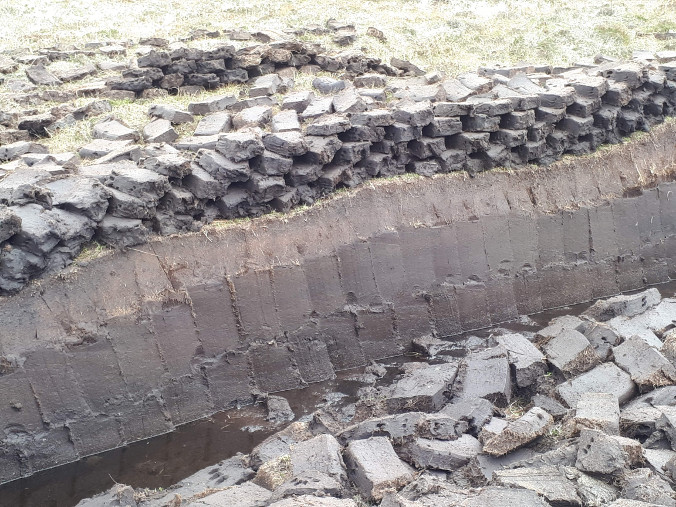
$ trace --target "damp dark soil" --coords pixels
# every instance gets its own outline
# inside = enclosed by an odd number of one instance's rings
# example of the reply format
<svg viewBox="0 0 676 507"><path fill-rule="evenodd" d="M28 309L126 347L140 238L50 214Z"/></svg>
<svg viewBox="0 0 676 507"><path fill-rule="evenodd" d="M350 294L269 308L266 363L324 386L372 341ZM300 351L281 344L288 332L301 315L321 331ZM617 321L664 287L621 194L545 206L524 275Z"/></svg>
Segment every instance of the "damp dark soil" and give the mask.
<svg viewBox="0 0 676 507"><path fill-rule="evenodd" d="M28 477L0 485L0 507L72 507L81 500L95 495L118 483L129 485L135 488L163 489L170 486L199 470L240 453L246 454L266 438L285 426L266 421L266 409L264 404L255 404L217 413L212 416L182 426L172 432L89 457L66 465L43 471ZM288 400L297 420L307 420L316 409L329 404L345 406L356 401L358 389L364 385L362 378L364 367L340 372L335 379L312 384L303 389L286 391L280 394ZM553 309L529 316L524 316L499 327L516 332L528 332L546 326L549 321L561 315L578 315L588 307L589 302L576 305ZM445 338L458 346L440 353L463 357L468 349L480 348L494 327ZM402 363L424 359L413 353L380 361L389 373L377 382L388 385L398 373ZM676 294L676 280L655 286L664 298Z"/></svg>
<svg viewBox="0 0 676 507"><path fill-rule="evenodd" d="M165 488L201 469L241 452L246 453L270 435L283 427L266 421L266 409L261 403L221 412L209 417L181 426L173 432L89 457L66 465L50 469L0 486L0 507L71 507L83 499L104 491L116 483L153 489ZM283 392L298 420L312 413L317 407L337 399L344 399L345 403L353 402L360 383L347 379L358 372L340 372L337 379L310 385L306 389ZM337 396L333 393L342 393L346 396Z"/></svg>

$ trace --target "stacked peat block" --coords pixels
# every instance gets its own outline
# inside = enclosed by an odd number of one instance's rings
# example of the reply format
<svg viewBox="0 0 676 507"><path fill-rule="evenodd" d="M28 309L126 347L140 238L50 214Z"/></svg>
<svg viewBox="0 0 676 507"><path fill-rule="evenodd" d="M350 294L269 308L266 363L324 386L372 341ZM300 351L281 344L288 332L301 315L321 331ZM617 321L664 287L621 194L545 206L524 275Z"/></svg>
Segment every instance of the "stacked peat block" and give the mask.
<svg viewBox="0 0 676 507"><path fill-rule="evenodd" d="M547 163L558 159L564 154L583 154L594 150L603 143L618 143L621 138L639 130L647 130L673 113L676 102L673 64L666 63L658 67L636 62L621 63L609 62L596 67L572 69L553 76L549 73L515 74L516 69L483 70L484 74L491 75L505 84L496 87L498 96L508 96L510 89L531 96L534 101L528 109L534 109L536 121L527 126L527 142L515 148L522 162ZM505 117L502 126L510 126L516 118Z"/></svg>
<svg viewBox="0 0 676 507"><path fill-rule="evenodd" d="M72 174L77 160L74 154L48 154L44 146L29 142L19 142L0 147L0 159L22 160L16 171L7 166L7 173L0 177L0 243L2 247L0 262L0 285L5 290L17 290L27 283L31 277L46 270L57 270L70 263L73 257L79 253L81 246L92 238L99 222L104 218L108 204L108 192L100 183L89 178Z"/></svg>
<svg viewBox="0 0 676 507"><path fill-rule="evenodd" d="M156 104L148 110L152 121L142 130L146 145L139 145L140 133L109 117L94 125L94 141L80 149L80 157L94 159L92 165L78 169L72 154L47 154L43 146L26 140L0 146L0 209L19 217L25 206L40 206L45 212L27 214L26 229L31 222L45 227L55 208L95 221L79 223L78 243L64 231L44 243L34 259L11 251L30 251L21 230L0 240L0 292L16 291L38 274L67 265L91 237L115 246L129 247L145 241L151 232L166 234L194 231L215 219L255 216L272 211L286 211L298 204L309 204L340 187L353 187L368 179L412 172L425 176L466 170L470 175L499 166L513 168L526 164L549 164L565 154L583 154L605 143L615 143L635 130L647 130L676 109L676 60L608 62L598 66L562 69L528 66L516 68L484 69L449 79L438 72L425 75L413 65L394 59L391 66L352 50L330 55L317 46L295 41L277 41L237 50L227 44L207 51L178 46L171 50L153 49L138 59L138 67L124 71L122 77L108 83L112 88L137 93L156 87L178 92L183 86L211 88L239 81L250 83L249 98L220 95L190 104L187 112ZM290 68L344 72L342 79L323 77L314 80L314 91L293 91ZM109 111L109 103L98 101L69 113L75 120ZM53 188L91 187L78 203L68 194L54 201ZM192 121L199 120L192 137L179 138L172 125ZM45 127L38 118L23 125L36 131ZM7 124L14 125L18 119L5 114ZM49 261L52 249L58 250L58 260ZM87 211L87 201L98 211Z"/></svg>
<svg viewBox="0 0 676 507"><path fill-rule="evenodd" d="M113 90L131 91L139 95L143 90L158 88L174 93L182 91L193 92L204 89L214 89L224 85L236 83L247 83L258 77L267 76L290 69L322 70L332 72L343 71L353 75L358 75L368 71L387 73L394 75L406 73L373 58L369 58L359 51L350 50L335 54L326 53L319 45L290 40L281 40L263 44L258 44L236 50L234 46L226 44L206 50L181 45L172 49L153 49L138 59L138 67L123 70L120 77L109 80L106 84Z"/></svg>

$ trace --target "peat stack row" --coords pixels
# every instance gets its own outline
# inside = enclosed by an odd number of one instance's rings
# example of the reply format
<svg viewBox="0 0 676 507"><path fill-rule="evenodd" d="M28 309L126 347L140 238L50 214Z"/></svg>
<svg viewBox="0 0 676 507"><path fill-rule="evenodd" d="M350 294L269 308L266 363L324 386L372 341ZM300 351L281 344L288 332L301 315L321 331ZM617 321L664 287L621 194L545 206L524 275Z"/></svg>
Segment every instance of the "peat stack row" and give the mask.
<svg viewBox="0 0 676 507"><path fill-rule="evenodd" d="M425 176L456 171L478 172L496 167L514 168L528 164L548 164L566 154L582 154L663 121L676 108L676 61L614 62L552 74L552 68L487 69L449 79L437 73L414 77L390 77L386 74L417 73L413 70L396 70L363 56L341 54L323 57L297 41L257 46L244 53L221 48L218 54L183 49L170 52L154 51L139 59L135 77L123 77L116 86L154 86L173 75L176 82L208 74L191 72L209 63L223 73L213 73L213 87L228 73L244 69L251 85L248 99L224 95L192 103L185 112L158 103L149 108L150 121L140 133L107 115L93 127L94 140L76 154L49 154L41 144L23 140L0 148L0 202L0 293L16 292L32 278L67 266L90 239L125 248L144 242L152 232L167 234L196 230L215 219L255 216L272 211L287 211L297 204L309 204L340 187L353 187L369 179L411 172ZM315 78L312 90L278 94L293 87L293 79L278 66L308 65L308 60L331 71L346 70L351 79ZM193 136L180 139L173 126L195 120L201 117ZM96 101L79 113L80 118L107 112L106 101ZM174 73L177 62L188 68ZM157 80L144 74L156 73ZM89 161L80 166L80 157Z"/></svg>

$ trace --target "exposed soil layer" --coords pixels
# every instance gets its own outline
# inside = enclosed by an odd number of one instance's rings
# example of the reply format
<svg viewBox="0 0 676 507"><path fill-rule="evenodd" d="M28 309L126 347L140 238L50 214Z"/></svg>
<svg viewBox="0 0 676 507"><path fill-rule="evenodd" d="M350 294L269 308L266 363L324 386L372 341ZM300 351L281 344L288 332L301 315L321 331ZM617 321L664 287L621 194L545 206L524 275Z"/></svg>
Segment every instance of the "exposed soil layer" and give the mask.
<svg viewBox="0 0 676 507"><path fill-rule="evenodd" d="M673 177L676 130L668 122L643 138L599 156L577 159L534 170L482 173L472 180L459 174L412 181L388 181L363 187L291 217L259 219L251 223L160 240L76 266L15 296L0 300L2 374L0 378L0 425L5 432L0 453L0 480L9 481L47 468L168 431L179 425L253 399L255 393L284 391L334 377L336 372L407 351L413 339L425 335L446 336L503 322L519 315L588 300L668 280L674 272L676 214Z"/></svg>

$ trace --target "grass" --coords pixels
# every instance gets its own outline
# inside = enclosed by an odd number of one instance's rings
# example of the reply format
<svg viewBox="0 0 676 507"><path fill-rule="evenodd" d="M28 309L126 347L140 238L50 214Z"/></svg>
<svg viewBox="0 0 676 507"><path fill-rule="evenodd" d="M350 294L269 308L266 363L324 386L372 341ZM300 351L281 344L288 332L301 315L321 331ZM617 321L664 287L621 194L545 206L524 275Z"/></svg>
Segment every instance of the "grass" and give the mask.
<svg viewBox="0 0 676 507"><path fill-rule="evenodd" d="M505 413L505 417L509 420L514 420L519 418L523 416L526 412L529 402L526 398L516 398L510 403L504 411Z"/></svg>
<svg viewBox="0 0 676 507"><path fill-rule="evenodd" d="M104 256L113 251L112 247L96 242L98 241L92 241L84 246L80 253L74 260L74 265L81 265L88 262Z"/></svg>
<svg viewBox="0 0 676 507"><path fill-rule="evenodd" d="M548 434L551 439L558 440L564 438L562 425L561 423L557 423L551 427Z"/></svg>
<svg viewBox="0 0 676 507"><path fill-rule="evenodd" d="M148 110L152 104L161 104L181 109L186 111L189 103L203 100L210 96L225 94L238 95L243 87L239 86L228 86L211 91L207 91L196 95L173 95L150 99L124 100L111 100L112 112L103 115L111 115L122 121L129 127L141 132L144 126L152 120L148 115ZM48 146L51 152L59 153L75 151L91 140L92 128L95 123L101 120L100 116L77 122L73 125L54 132L50 138L44 140L44 144ZM180 136L191 136L200 118L195 116L195 121L173 126ZM82 105L96 99L81 99L75 104ZM50 104L42 105L40 109L49 109Z"/></svg>
<svg viewBox="0 0 676 507"><path fill-rule="evenodd" d="M479 66L496 63L516 63L522 60L562 64L591 59L595 54L603 53L618 57L627 57L636 49L658 50L676 48L676 39L657 40L653 34L676 29L676 2L672 0L475 0L434 1L430 0L346 0L330 3L305 0L284 0L273 2L258 0L93 0L86 2L71 0L48 0L38 3L28 0L14 0L0 4L0 16L4 21L0 39L0 47L11 49L25 47L35 49L58 44L80 44L84 41L106 40L135 41L142 37L159 36L174 40L185 37L190 30L198 28L225 30L275 30L296 29L314 23L322 25L331 18L356 24L360 36L355 46L386 60L395 55L426 67L453 73L474 70ZM374 26L385 33L385 42L365 35L368 26ZM329 36L319 39L327 45L331 45Z"/></svg>
<svg viewBox="0 0 676 507"><path fill-rule="evenodd" d="M43 48L60 45L81 47L87 42L104 41L128 44L127 55L113 58L119 61L135 59L135 45L141 37L157 36L176 41L186 37L191 30L201 28L221 31L225 39L185 41L188 45L206 47L225 42L244 47L249 42L231 42L224 34L229 30L294 30L314 24L325 25L330 18L355 24L359 37L353 48L388 61L393 56L408 59L425 69L436 69L452 74L476 70L480 65L513 64L524 61L561 65L590 60L599 53L622 58L630 57L632 51L642 49L655 51L676 48L676 38L656 38L654 34L676 29L676 0L496 0L377 0L365 1L345 0L330 4L305 0L270 2L259 0L92 0L85 2L70 0L46 0L38 5L31 0L0 1L0 17L5 22L0 37L0 48L11 51L35 52ZM194 96L171 97L132 101L113 101L113 115L139 131L148 123L147 109L151 104L159 102L185 109ZM91 139L92 119L57 131L46 143L52 152L75 151ZM64 70L109 58L97 54L91 57L76 55L70 61L51 63L50 70ZM16 110L7 85L0 84L0 110ZM329 35L304 34L300 38L321 43L330 49L345 50L334 45ZM65 90L117 74L111 72L64 85ZM313 76L296 74L296 90L309 89ZM24 106L38 113L50 110L56 102ZM370 25L385 33L384 41L367 35ZM207 93L241 93L243 88L234 86ZM179 134L190 134L197 122L178 127ZM7 81L25 78L21 67L14 75L5 76ZM90 100L78 99L79 106Z"/></svg>

